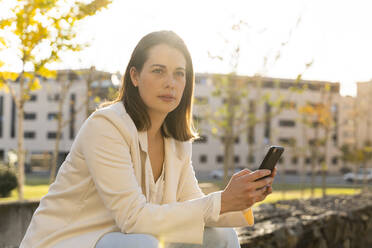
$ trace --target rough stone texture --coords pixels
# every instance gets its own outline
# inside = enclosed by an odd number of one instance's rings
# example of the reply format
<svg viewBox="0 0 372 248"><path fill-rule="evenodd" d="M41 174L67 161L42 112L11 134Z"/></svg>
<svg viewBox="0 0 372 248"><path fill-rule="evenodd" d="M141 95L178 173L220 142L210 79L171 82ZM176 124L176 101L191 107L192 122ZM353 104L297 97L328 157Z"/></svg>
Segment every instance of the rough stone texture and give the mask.
<svg viewBox="0 0 372 248"><path fill-rule="evenodd" d="M329 196L325 198L306 200L296 200L280 201L274 204L264 204L254 209L255 220L256 222L253 227L245 228L235 228L239 236L241 247L269 248L273 247L280 248L290 248L294 247L303 248L350 248L348 247L362 248L372 247L372 193L349 196Z"/></svg>
<svg viewBox="0 0 372 248"><path fill-rule="evenodd" d="M39 201L34 201L30 202L24 202L22 203L18 202L4 203L0 203L0 248L9 248L18 247L24 235L31 220L33 214L39 204Z"/></svg>

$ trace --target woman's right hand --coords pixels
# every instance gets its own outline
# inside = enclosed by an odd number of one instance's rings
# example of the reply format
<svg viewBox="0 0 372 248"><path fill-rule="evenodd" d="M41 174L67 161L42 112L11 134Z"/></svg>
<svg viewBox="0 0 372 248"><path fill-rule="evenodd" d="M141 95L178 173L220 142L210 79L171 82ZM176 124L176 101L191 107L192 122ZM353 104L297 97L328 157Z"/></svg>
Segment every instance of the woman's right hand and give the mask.
<svg viewBox="0 0 372 248"><path fill-rule="evenodd" d="M236 211L240 211L250 207L257 202L264 200L269 193L266 186L270 186L275 178L271 177L268 177L264 179L255 181L260 178L271 174L271 170L257 170L253 172L247 169L244 169L237 173L232 176L228 184L224 190L221 195L221 210L220 214L227 212Z"/></svg>

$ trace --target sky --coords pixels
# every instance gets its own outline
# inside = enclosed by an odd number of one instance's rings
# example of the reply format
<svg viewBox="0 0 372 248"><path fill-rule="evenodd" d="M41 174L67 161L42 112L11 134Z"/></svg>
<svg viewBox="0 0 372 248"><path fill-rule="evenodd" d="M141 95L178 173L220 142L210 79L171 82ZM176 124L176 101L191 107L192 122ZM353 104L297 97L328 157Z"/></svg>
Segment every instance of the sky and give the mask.
<svg viewBox="0 0 372 248"><path fill-rule="evenodd" d="M366 0L306 0L231 0L227 1L193 0L184 1L166 0L151 1L139 0L133 1L113 0L111 6L97 15L86 20L79 26L79 39L90 42L91 46L79 54L63 56L64 63L55 67L60 68L77 68L94 66L100 70L123 73L132 51L139 40L149 32L160 30L173 30L184 40L190 51L196 72L227 73L232 70L229 55L236 46L240 46L240 54L238 74L251 76L258 73L264 76L295 79L302 72L302 79L341 82L341 94L346 95L355 95L356 91L355 82L372 80L372 1ZM243 23L239 32L234 31L230 28L241 21ZM224 60L211 59L208 54L222 56ZM14 56L7 52L6 57L11 62ZM305 65L311 62L311 66L307 69ZM276 60L278 52L281 56Z"/></svg>

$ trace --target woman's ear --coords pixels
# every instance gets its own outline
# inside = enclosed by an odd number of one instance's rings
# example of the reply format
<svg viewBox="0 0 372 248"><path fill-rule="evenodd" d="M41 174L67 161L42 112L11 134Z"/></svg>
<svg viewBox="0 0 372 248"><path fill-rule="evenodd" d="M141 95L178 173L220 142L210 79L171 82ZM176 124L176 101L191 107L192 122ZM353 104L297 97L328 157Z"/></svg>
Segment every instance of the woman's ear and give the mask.
<svg viewBox="0 0 372 248"><path fill-rule="evenodd" d="M130 70L130 75L132 83L134 87L138 87L138 76L139 76L137 71L135 67L131 67Z"/></svg>

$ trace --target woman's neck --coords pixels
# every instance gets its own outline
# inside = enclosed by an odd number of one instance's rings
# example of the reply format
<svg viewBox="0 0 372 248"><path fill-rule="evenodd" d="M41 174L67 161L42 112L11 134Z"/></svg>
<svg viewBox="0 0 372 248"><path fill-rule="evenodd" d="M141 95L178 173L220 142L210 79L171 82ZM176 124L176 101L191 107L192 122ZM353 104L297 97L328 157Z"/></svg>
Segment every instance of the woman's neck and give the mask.
<svg viewBox="0 0 372 248"><path fill-rule="evenodd" d="M147 134L148 138L149 139L153 140L158 139L162 137L161 131L161 127L163 123L166 116L167 115L153 114L149 113L150 118L151 122L151 127L147 130Z"/></svg>

